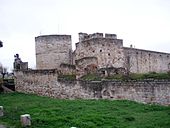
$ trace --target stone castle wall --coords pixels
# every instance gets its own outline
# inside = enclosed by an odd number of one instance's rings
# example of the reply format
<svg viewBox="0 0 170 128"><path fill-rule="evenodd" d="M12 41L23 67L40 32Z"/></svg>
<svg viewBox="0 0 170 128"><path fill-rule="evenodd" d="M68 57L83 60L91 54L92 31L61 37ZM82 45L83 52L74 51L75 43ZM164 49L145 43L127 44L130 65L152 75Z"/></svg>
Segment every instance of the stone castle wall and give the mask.
<svg viewBox="0 0 170 128"><path fill-rule="evenodd" d="M84 75L86 75L88 73L95 73L95 72L97 69L98 65L98 61L96 57L85 57L78 60L75 60L76 68L77 73L76 74L77 77L76 78L78 79Z"/></svg>
<svg viewBox="0 0 170 128"><path fill-rule="evenodd" d="M132 48L123 47L123 40L117 38L117 34L107 34L103 35L103 33L97 33L91 34L83 33L79 33L79 41L76 45L76 50L72 53L71 39L71 35L51 35L39 36L35 38L36 46L36 65L37 69L55 69L53 68L64 69L64 73L69 73L69 69L72 73L72 69L60 67L61 63L70 64L74 64L78 70L77 69L77 74L81 76L84 74L86 74L84 70L87 65L94 63L93 65L97 65L97 69L106 68L112 67L119 68L129 69L131 73L137 73L160 72L165 72L170 71L170 54L166 53L144 50ZM90 58L96 58L95 62L93 61L89 63ZM78 60L83 60L83 63L75 63L80 61ZM129 59L127 62L127 58Z"/></svg>
<svg viewBox="0 0 170 128"><path fill-rule="evenodd" d="M128 82L122 81L58 81L58 71L56 70L33 70L29 71L17 71L13 74L15 74L15 83L16 91L21 92L28 93L32 93L44 96L54 97L55 98L75 99L79 98L86 99L124 99L131 100L144 103L155 103L165 105L170 105L170 80L154 80L132 81L126 81Z"/></svg>
<svg viewBox="0 0 170 128"><path fill-rule="evenodd" d="M119 39L116 39L116 35L114 34L106 34L104 38L102 33L96 33L89 35L80 33L79 36L79 41L76 45L75 56L75 60L77 60L88 57L96 57L98 62L98 68L109 67L113 66L116 67L122 67L123 65L123 60L124 56L123 51L123 41Z"/></svg>
<svg viewBox="0 0 170 128"><path fill-rule="evenodd" d="M43 35L45 36L41 36L35 37L36 47L36 65L37 69L50 69L59 68L60 64L62 63L66 63L70 64L71 62L71 54L72 50L71 41L71 36L69 35Z"/></svg>
<svg viewBox="0 0 170 128"><path fill-rule="evenodd" d="M61 74L64 75L75 75L76 73L76 66L75 65L67 64L62 63L60 66L60 70L59 68Z"/></svg>
<svg viewBox="0 0 170 128"><path fill-rule="evenodd" d="M136 73L140 73L157 72L165 72L170 71L170 54L166 53L152 51L146 50L137 49L133 48L128 48L124 47L124 51L125 57L130 57L130 71Z"/></svg>
<svg viewBox="0 0 170 128"><path fill-rule="evenodd" d="M170 71L170 55L169 53L165 53L153 51L139 49L123 47L123 41L119 39L117 39L117 35L115 34L106 34L103 37L103 33L85 34L87 33L79 33L79 41L76 45L75 56L75 60L77 60L88 57L96 57L98 62L98 69L103 68L114 67L118 68L122 67L126 69L129 68L131 73L136 73L161 72L166 72ZM127 58L129 58L129 62L128 63Z"/></svg>

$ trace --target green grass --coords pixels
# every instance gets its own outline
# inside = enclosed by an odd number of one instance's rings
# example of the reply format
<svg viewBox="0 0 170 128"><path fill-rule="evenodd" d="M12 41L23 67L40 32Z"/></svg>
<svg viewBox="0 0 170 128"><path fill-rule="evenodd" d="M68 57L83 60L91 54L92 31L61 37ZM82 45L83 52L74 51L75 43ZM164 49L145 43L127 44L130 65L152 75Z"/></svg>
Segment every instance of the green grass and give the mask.
<svg viewBox="0 0 170 128"><path fill-rule="evenodd" d="M98 81L99 79L99 81L103 78L100 77L96 74L89 74L82 76L81 79L84 80L92 81L92 80L96 81L94 80Z"/></svg>
<svg viewBox="0 0 170 128"><path fill-rule="evenodd" d="M4 106L5 116L0 117L0 124L4 124L12 127L13 128L21 128L20 121L20 115L28 113L31 115L32 120L32 124L31 128L68 128L72 127L83 128L170 128L170 107L161 106L153 105L148 105L140 104L135 102L123 100L117 100L113 101L109 100L63 100L55 99L33 95L24 94L20 93L14 93L10 94L0 94L0 105Z"/></svg>
<svg viewBox="0 0 170 128"><path fill-rule="evenodd" d="M135 80L142 79L170 79L170 74L168 73L158 73L152 72L150 73L141 74L137 74L133 73L135 74L130 74L129 78L130 76L130 78Z"/></svg>

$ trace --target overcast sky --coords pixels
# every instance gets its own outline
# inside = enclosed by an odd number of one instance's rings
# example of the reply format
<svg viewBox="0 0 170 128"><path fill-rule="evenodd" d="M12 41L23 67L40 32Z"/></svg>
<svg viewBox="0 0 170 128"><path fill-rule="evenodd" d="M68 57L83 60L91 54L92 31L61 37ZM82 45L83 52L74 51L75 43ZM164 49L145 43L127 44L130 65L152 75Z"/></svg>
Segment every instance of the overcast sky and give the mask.
<svg viewBox="0 0 170 128"><path fill-rule="evenodd" d="M0 49L0 61L3 65L11 70L13 66L14 54L18 53L23 61L29 61L29 68L35 68L35 42L34 40L36 36L50 34L72 34L72 39L73 49L75 48L74 44L78 41L78 32L95 33L93 32L112 33L117 34L118 38L123 39L124 43L124 46L129 47L131 44L137 48L158 51L166 52L170 52L170 0L0 0L0 40L4 43L4 47Z"/></svg>

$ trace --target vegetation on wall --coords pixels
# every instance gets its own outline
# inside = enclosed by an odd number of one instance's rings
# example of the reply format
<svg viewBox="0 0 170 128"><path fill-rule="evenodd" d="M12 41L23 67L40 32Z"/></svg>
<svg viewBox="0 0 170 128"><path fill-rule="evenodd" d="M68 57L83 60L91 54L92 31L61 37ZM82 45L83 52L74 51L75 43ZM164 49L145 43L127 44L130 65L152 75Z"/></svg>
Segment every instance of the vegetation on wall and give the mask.
<svg viewBox="0 0 170 128"><path fill-rule="evenodd" d="M88 74L82 77L81 79L86 80L137 80L152 79L170 79L170 75L169 71L168 73L163 73L149 72L151 73L140 74L132 73L127 76L127 75L118 74L102 77L98 76L100 75L94 74Z"/></svg>
<svg viewBox="0 0 170 128"><path fill-rule="evenodd" d="M103 78L94 73L90 73L86 75L85 75L80 78L82 80L90 80L88 81L95 80L101 80Z"/></svg>
<svg viewBox="0 0 170 128"><path fill-rule="evenodd" d="M62 80L60 79L65 80L76 80L76 75L72 74L72 75L67 74L69 75L59 74L58 77L59 80Z"/></svg>
<svg viewBox="0 0 170 128"><path fill-rule="evenodd" d="M131 74L129 75L130 79L138 79L136 80L141 79L170 79L170 73L163 73L149 72L151 73L141 74Z"/></svg>
<svg viewBox="0 0 170 128"><path fill-rule="evenodd" d="M122 100L113 100L115 101L109 100L65 100L55 99L44 97L40 97L35 95L31 95L18 93L9 93L7 94L0 94L0 98L1 104L4 108L4 116L0 118L0 123L13 128L21 128L20 119L20 115L27 113L31 115L31 124L30 128L68 128L72 127L83 128L169 128L170 124L170 107L161 106L153 105L146 105L130 101Z"/></svg>

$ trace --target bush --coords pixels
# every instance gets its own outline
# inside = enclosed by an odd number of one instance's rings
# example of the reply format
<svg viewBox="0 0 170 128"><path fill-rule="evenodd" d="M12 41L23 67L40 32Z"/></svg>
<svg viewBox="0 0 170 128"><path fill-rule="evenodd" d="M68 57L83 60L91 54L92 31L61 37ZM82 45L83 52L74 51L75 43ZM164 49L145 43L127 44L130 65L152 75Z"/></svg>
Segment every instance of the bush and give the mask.
<svg viewBox="0 0 170 128"><path fill-rule="evenodd" d="M86 80L93 81L98 80L96 81L103 79L96 74L86 74L88 75L83 75L85 76L81 77L82 80Z"/></svg>

